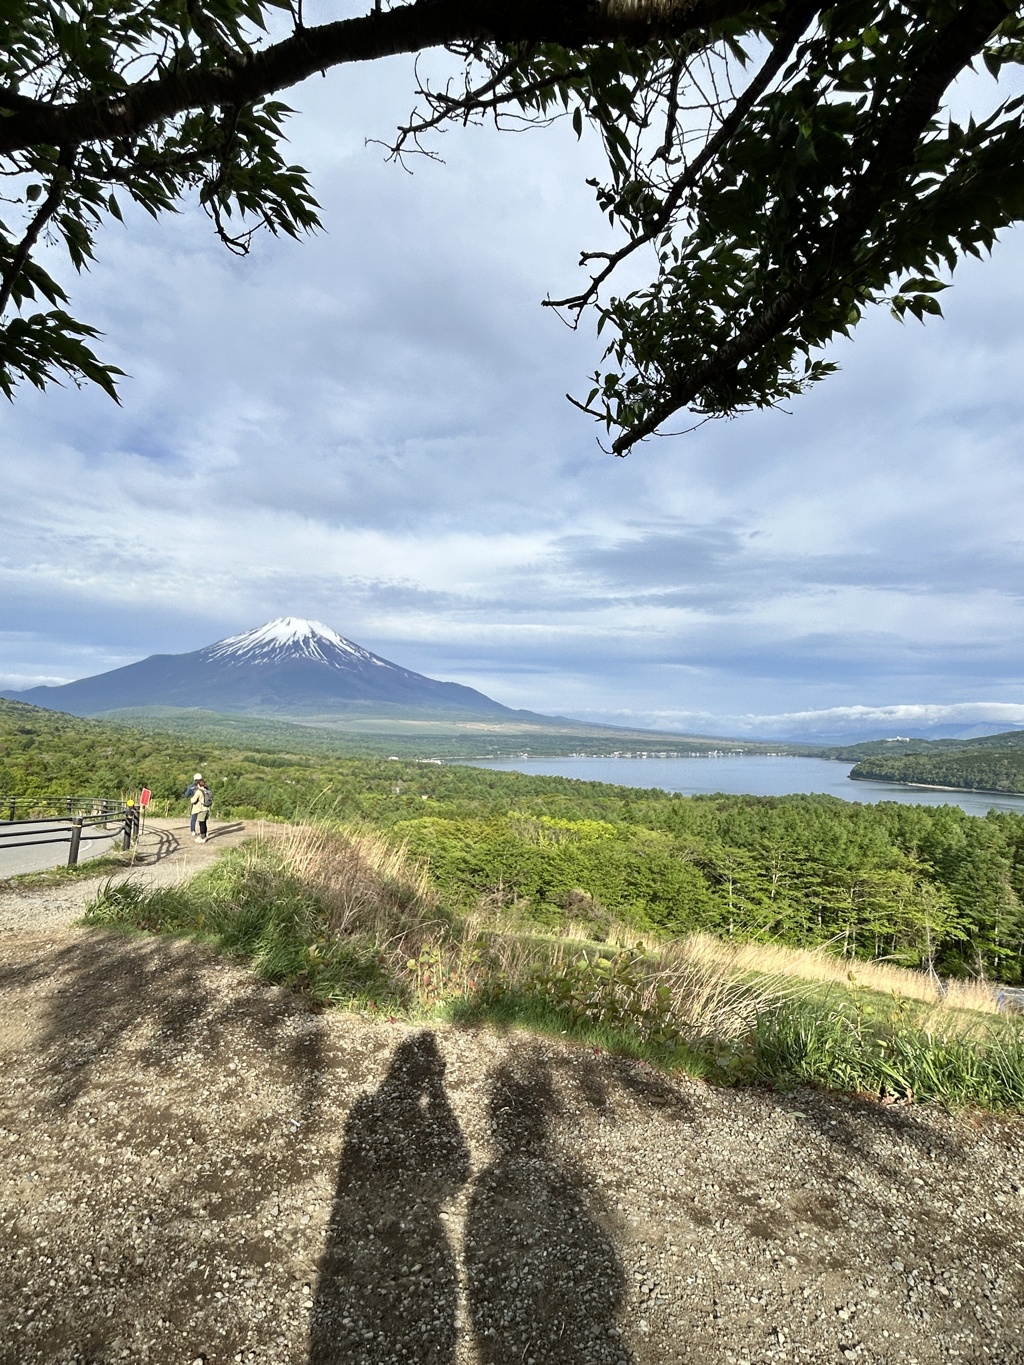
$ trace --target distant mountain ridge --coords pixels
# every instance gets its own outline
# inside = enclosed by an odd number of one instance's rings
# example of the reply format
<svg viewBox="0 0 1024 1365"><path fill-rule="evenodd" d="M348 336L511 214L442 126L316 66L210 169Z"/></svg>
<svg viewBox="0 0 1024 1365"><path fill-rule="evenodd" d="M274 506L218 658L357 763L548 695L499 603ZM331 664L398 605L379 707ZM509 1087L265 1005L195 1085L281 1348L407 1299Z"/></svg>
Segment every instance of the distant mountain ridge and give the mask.
<svg viewBox="0 0 1024 1365"><path fill-rule="evenodd" d="M0 692L0 697L83 716L129 707L150 706L194 707L254 715L296 716L358 710L407 713L475 715L494 718L531 715L504 706L471 687L432 679L397 665L346 639L327 625L303 618L283 617L187 654L157 654L126 666L66 684Z"/></svg>

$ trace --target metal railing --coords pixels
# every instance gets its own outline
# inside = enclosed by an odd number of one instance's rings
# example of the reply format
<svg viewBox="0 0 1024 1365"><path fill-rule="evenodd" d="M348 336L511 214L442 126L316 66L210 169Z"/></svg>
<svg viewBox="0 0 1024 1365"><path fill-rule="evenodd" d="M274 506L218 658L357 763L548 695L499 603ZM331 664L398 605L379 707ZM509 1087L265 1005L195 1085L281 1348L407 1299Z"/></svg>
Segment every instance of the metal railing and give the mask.
<svg viewBox="0 0 1024 1365"><path fill-rule="evenodd" d="M88 816L122 811L125 803L121 797L98 797L90 795L66 795L20 796L0 793L0 824L29 819L39 820L54 817Z"/></svg>
<svg viewBox="0 0 1024 1365"><path fill-rule="evenodd" d="M116 798L77 797L39 798L24 798L4 797L0 799L0 809L6 809L11 816L9 820L0 820L0 850L62 844L69 844L68 866L77 866L84 830L116 827L110 838L121 837L123 850L128 850L139 834L140 814L137 803ZM59 804L64 808L62 814L48 815L39 813ZM18 807L31 812L17 818Z"/></svg>

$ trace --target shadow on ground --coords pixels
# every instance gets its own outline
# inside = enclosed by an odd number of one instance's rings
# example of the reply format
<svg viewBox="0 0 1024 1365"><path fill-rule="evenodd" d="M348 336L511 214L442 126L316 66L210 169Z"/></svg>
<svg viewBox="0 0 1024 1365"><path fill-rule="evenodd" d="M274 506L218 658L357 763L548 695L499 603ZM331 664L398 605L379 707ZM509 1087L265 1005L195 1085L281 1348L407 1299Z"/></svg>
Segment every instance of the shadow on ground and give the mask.
<svg viewBox="0 0 1024 1365"><path fill-rule="evenodd" d="M47 1082L39 1088L50 1108L62 1111L86 1093L97 1072L129 1051L137 1073L143 1076L147 1069L166 1071L187 1055L215 1062L229 1040L233 1048L245 1047L261 1058L260 1068L277 1080L299 1089L299 1111L308 1115L315 1107L324 1068L322 1030L309 1028L297 1035L289 1026L295 1013L310 1013L303 1001L267 988L217 993L209 986L210 954L201 947L164 938L145 938L95 930L54 949L43 948L26 960L0 963L0 998L22 991L45 998L33 1051Z"/></svg>
<svg viewBox="0 0 1024 1365"><path fill-rule="evenodd" d="M457 1327L457 1275L442 1206L458 1192L469 1175L469 1152L442 1085L445 1067L433 1034L425 1031L404 1041L395 1052L385 1078L376 1091L359 1098L348 1115L326 1245L319 1268L319 1288L313 1312L309 1357L310 1365L407 1360L437 1365L454 1359Z"/></svg>
<svg viewBox="0 0 1024 1365"><path fill-rule="evenodd" d="M488 1113L494 1160L475 1181L466 1221L465 1252L469 1309L479 1357L483 1365L518 1365L525 1360L565 1365L623 1365L632 1358L620 1337L619 1319L627 1286L622 1262L608 1230L611 1221L584 1166L569 1161L553 1140L552 1125L560 1107L549 1063L540 1053L526 1048L523 1055L501 1066L492 1077Z"/></svg>
<svg viewBox="0 0 1024 1365"><path fill-rule="evenodd" d="M469 1179L469 1151L443 1087L445 1067L433 1033L423 1032L401 1043L378 1090L359 1098L348 1118L312 1320L309 1365L374 1365L405 1360L441 1365L454 1361L459 1322L456 1258L445 1208ZM487 1109L494 1160L473 1182L466 1221L464 1255L469 1323L482 1364L625 1365L631 1360L617 1327L625 1292L624 1270L585 1168L570 1164L555 1145L551 1125L560 1107L548 1059L526 1045L516 1059L501 1066L490 1079Z"/></svg>

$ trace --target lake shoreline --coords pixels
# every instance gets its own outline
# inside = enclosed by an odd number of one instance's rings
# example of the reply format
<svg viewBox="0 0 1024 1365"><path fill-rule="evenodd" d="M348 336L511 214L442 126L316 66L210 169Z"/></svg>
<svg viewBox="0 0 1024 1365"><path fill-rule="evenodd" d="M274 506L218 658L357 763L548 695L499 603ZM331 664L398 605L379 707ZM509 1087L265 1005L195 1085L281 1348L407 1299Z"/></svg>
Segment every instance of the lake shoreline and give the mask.
<svg viewBox="0 0 1024 1365"><path fill-rule="evenodd" d="M971 793L981 796L1024 797L1024 791L958 786L933 783L903 781L875 776L859 776L851 772L848 776L850 781L869 782L901 788Z"/></svg>

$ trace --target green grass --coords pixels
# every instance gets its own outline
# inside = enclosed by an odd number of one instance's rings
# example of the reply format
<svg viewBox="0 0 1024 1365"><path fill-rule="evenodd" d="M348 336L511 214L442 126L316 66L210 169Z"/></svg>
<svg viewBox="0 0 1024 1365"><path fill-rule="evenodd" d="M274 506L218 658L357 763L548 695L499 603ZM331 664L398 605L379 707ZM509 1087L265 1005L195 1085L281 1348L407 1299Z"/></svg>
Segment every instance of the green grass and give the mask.
<svg viewBox="0 0 1024 1365"><path fill-rule="evenodd" d="M393 850L372 836L318 833L312 853L298 834L291 844L256 842L230 851L184 886L151 890L132 880L107 883L85 913L86 924L197 939L250 965L262 979L306 992L316 1004L419 1019L445 1019L463 1027L528 1030L726 1084L806 1085L873 1096L886 1102L924 1102L1003 1109L1024 1107L1024 1021L947 1012L947 1022L936 1028L935 1013L861 987L784 985L780 981L672 974L656 948L630 948L558 934L508 915L488 923L457 916L426 891L421 871L411 867L407 877Z"/></svg>
<svg viewBox="0 0 1024 1365"><path fill-rule="evenodd" d="M100 855L73 866L64 866L17 875L0 882L0 886L15 887L20 889L58 885L81 880L94 878L132 867L132 857L119 852Z"/></svg>
<svg viewBox="0 0 1024 1365"><path fill-rule="evenodd" d="M195 938L224 953L250 963L261 980L305 990L319 1004L381 1003L382 1007L402 1008L409 1002L386 975L373 939L365 934L333 939L328 932L328 912L314 892L272 857L254 858L247 848L228 850L217 862L183 885L149 890L131 879L105 885L83 916L84 924Z"/></svg>
<svg viewBox="0 0 1024 1365"><path fill-rule="evenodd" d="M838 997L829 1008L820 1001L790 1002L758 1019L745 1069L752 1078L776 1085L809 1084L829 1089L870 1094L889 1102L937 1102L949 1106L975 1105L999 1110L1024 1107L1024 1023L1001 1019L969 1032L935 1032L893 1012L888 1019L872 1018Z"/></svg>
<svg viewBox="0 0 1024 1365"><path fill-rule="evenodd" d="M554 1038L565 1038L592 1049L644 1061L664 1071L678 1070L699 1078L711 1078L716 1069L714 1059L683 1043L668 1044L653 1042L628 1029L598 1022L556 1008L533 992L512 988L485 995L477 994L450 999L434 1011L434 1015L462 1027L488 1027L500 1032L518 1029Z"/></svg>

